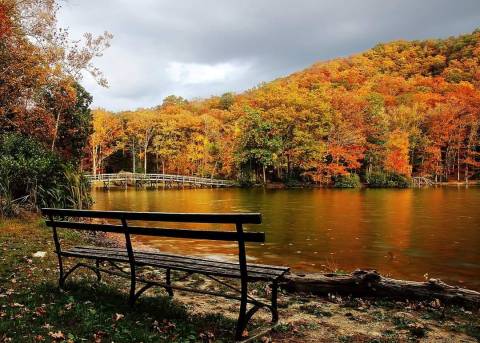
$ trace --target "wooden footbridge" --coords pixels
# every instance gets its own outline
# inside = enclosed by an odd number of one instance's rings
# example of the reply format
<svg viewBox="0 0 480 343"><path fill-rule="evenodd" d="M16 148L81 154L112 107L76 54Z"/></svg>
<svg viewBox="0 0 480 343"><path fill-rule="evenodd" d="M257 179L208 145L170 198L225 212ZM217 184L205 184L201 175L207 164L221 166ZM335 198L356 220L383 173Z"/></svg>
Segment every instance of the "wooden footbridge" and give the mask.
<svg viewBox="0 0 480 343"><path fill-rule="evenodd" d="M108 189L113 186L126 188L129 186L134 186L138 188L144 187L153 188L163 187L167 188L184 187L232 187L237 185L234 181L209 178L192 176L165 174L154 174L132 173L111 173L109 174L104 174L88 175L89 180L93 183L94 182L102 183L104 188Z"/></svg>

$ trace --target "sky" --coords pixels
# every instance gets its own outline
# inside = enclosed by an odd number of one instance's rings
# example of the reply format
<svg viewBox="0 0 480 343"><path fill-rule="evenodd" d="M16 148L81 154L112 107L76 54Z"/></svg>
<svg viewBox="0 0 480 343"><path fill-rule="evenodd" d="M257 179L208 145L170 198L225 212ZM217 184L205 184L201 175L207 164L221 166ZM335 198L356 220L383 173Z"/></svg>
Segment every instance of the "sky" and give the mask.
<svg viewBox="0 0 480 343"><path fill-rule="evenodd" d="M94 98L93 106L116 111L157 106L167 96L173 94L190 99L220 95L226 92L240 92L267 81L304 69L315 62L350 55L367 49L380 42L402 39L442 38L469 32L480 26L480 0L229 0L65 0L59 13L59 26L69 29L72 38L80 39L85 31L98 34L108 31L114 35L110 48L95 63L103 72L109 83L109 88L102 88L87 74L81 82Z"/></svg>

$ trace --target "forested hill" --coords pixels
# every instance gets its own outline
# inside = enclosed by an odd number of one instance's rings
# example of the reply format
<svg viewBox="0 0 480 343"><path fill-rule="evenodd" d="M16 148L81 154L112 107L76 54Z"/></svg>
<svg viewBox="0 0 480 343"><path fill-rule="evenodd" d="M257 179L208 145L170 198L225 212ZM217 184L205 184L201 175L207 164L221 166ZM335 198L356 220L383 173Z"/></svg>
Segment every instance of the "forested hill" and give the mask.
<svg viewBox="0 0 480 343"><path fill-rule="evenodd" d="M398 41L382 44L354 56L317 63L307 69L262 85L238 95L228 94L203 100L188 101L176 96L167 97L159 107L115 114L102 110L95 111L94 122L95 132L92 137L92 160L95 170L131 170L134 159L136 170L158 171L240 179L246 181L305 181L342 186L356 185L359 178L372 185L399 185L413 175L421 175L440 180L476 178L480 167L479 145L480 99L480 29L470 34L452 38L420 41Z"/></svg>

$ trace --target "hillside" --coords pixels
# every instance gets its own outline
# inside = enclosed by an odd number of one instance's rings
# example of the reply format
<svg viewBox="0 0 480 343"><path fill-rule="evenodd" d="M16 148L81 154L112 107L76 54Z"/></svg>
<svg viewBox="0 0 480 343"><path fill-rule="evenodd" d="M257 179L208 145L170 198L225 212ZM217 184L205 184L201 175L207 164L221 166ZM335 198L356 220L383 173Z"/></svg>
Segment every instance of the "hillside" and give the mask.
<svg viewBox="0 0 480 343"><path fill-rule="evenodd" d="M470 34L444 39L420 41L398 41L382 44L354 56L317 63L307 69L262 85L238 95L229 94L202 100L189 101L170 95L159 107L115 114L102 110L95 111L92 153L96 171L131 169L135 157L137 169L235 178L245 181L304 181L341 186L356 186L360 178L372 186L402 186L411 175L423 175L439 181L452 179L465 180L476 178L480 167L479 144L480 98L480 29Z"/></svg>

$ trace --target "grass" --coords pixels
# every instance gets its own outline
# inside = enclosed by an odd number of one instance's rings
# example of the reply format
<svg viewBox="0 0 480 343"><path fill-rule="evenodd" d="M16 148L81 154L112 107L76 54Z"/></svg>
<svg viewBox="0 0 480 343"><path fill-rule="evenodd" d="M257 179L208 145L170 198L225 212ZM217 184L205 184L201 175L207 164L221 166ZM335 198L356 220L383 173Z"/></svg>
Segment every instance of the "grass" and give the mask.
<svg viewBox="0 0 480 343"><path fill-rule="evenodd" d="M64 341L69 342L138 342L189 342L208 341L214 338L218 341L229 341L235 325L235 319L224 317L221 313L201 315L192 313L186 305L165 295L160 291L141 298L133 309L127 305L126 294L128 283L123 280L108 279L98 284L90 273L80 272L68 283L65 291L60 291L57 286L57 268L49 231L39 221L33 221L28 227L18 221L10 220L0 224L0 248L2 253L0 259L0 342ZM84 238L75 232L69 232L64 238L72 244L77 243ZM37 251L47 251L47 258L35 258L31 256Z"/></svg>
<svg viewBox="0 0 480 343"><path fill-rule="evenodd" d="M63 292L57 288L57 263L50 231L37 216L31 218L0 221L0 342L231 342L238 312L238 303L202 295L198 296L176 292L173 300L160 289L151 289L141 297L134 308L127 306L128 280L103 275L103 282L97 283L93 273L86 271L76 272ZM279 304L281 324L257 342L428 342L447 341L480 342L480 316L478 311L469 311L455 307L431 308L428 303L397 302L386 299L375 300L335 297L321 298L309 296L292 296L280 293ZM63 234L63 244L84 244L86 240L94 240L98 242L98 238L86 237L70 230ZM195 276L185 285L208 288L213 286L204 278ZM268 295L269 289L265 284L259 283L250 289L255 296ZM266 324L270 318L268 312L260 312L253 324L257 326ZM32 257L37 250L47 252L44 258Z"/></svg>
<svg viewBox="0 0 480 343"><path fill-rule="evenodd" d="M302 305L298 308L303 312L306 313L311 314L317 317L331 317L332 313L328 311L325 311L322 306L320 306L317 304L305 304L307 305Z"/></svg>

